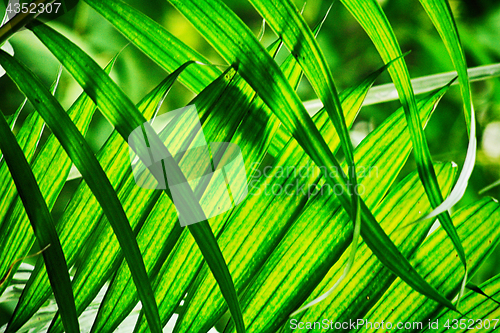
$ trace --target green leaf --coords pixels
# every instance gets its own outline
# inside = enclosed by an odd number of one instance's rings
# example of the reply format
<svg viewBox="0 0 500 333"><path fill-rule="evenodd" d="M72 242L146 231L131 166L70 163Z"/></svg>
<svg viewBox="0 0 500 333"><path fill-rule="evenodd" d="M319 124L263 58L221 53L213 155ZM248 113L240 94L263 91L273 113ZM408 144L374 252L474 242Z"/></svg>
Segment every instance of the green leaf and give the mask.
<svg viewBox="0 0 500 333"><path fill-rule="evenodd" d="M120 176L114 182L118 188L119 197L131 221L133 227L138 233L137 238L150 280L155 275L153 266L157 263L156 255L165 256L176 242L182 230L178 223L176 210L170 199L159 191L146 190L138 187L129 167L129 150L127 146L115 131L112 138L116 143L104 146L99 155L112 180L120 169ZM123 311L137 303L137 296L127 264L121 262L120 248L114 239L112 231L102 222L92 241L94 246L87 247L73 282L76 289L76 301L79 314L92 301L104 284L118 268L121 263L122 269L126 268L126 280L129 284L126 292L118 291L120 301L113 301L108 305L111 295L115 290L115 286L111 285L104 300L93 328L101 332L111 327L115 328L125 316L120 312L116 318L107 318L108 311ZM222 91L236 98L230 98L233 108L235 100L242 97L235 96L236 92L241 93L239 89L229 89L227 85L232 81L223 75L214 89L208 89L201 100L200 95L196 98L199 113L202 118L211 111ZM148 100L154 97L157 103L178 75L191 63L189 62L173 73L166 79L142 101L138 104L138 108L147 118L151 118L157 105ZM210 126L206 126L204 132L209 140L224 141L226 134L221 130L225 125L230 133L230 127L236 128L239 122L237 112L232 127L230 119L217 116L213 111ZM177 133L172 133L171 137L179 141L166 143L170 147L178 146L179 150L186 144L184 136ZM58 332L62 330L60 322L52 323L52 332ZM75 207L88 206L83 201ZM74 226L69 225L65 228L72 230ZM161 250L157 247L161 243ZM119 305L119 310L114 308ZM227 110L224 106L221 110Z"/></svg>
<svg viewBox="0 0 500 333"><path fill-rule="evenodd" d="M256 161L261 161L275 133L280 131L278 120L260 99L256 97L255 93L241 77L235 76L223 94L206 89L195 99L198 106L201 100L207 97L215 95L220 103L211 109L215 117L223 121L226 127L232 127L232 120L227 116L241 113L245 114L231 140L240 146L244 157L246 170L252 170L246 174L251 178L254 171ZM202 257L195 247L194 239L184 233L170 257L160 259L161 262L166 261L158 274L159 278L155 290L161 318L162 324L166 324L172 313L184 296L184 291L195 277L202 262ZM293 58L289 57L282 65L283 71L293 85L297 86L302 73ZM211 220L211 225L214 230L214 234L219 235L221 229L225 227L228 217L232 215L232 210L227 213L218 215ZM281 44L279 40L268 46L268 53L275 55ZM204 132L210 134L220 132L217 127L212 130L206 127L210 122L204 124ZM147 330L142 319L135 329L141 331ZM178 265L179 261L190 263L189 268L185 268ZM226 76L230 73L234 76L236 72L231 69ZM255 124L263 124L256 128ZM240 103L234 103L239 99Z"/></svg>
<svg viewBox="0 0 500 333"><path fill-rule="evenodd" d="M309 117L299 99L276 64L237 16L224 4L220 1L190 1L171 0L170 2L190 21L226 60L238 68L238 72L256 91L262 99L277 116L316 164L326 170L336 170L340 172L323 172L331 187L340 186L342 194L339 198L341 203L345 210L351 212L351 199L348 194L345 175L341 170L340 166ZM381 228L365 204L361 201L362 231L362 236L373 251L388 267L402 277L417 290L451 308L455 307L418 275L405 258L400 253Z"/></svg>
<svg viewBox="0 0 500 333"><path fill-rule="evenodd" d="M466 121L469 132L469 142L463 168L454 188L448 197L437 207L429 214L424 218L431 218L449 210L463 197L475 164L477 144L476 139L475 119L471 96L470 84L468 76L464 52L461 45L457 28L448 2L444 0L421 0L421 3L438 31L452 59L455 69L457 70L461 93L464 104L464 109ZM457 303L464 292L467 279L467 266L462 257L466 271ZM457 245L452 236L455 246ZM445 229L449 232L445 224ZM461 255L459 247L459 253Z"/></svg>
<svg viewBox="0 0 500 333"><path fill-rule="evenodd" d="M227 226L218 239L225 256L229 261L231 273L235 280L235 286L238 292L244 289L282 238L285 233L303 208L309 197L306 191L303 196L298 190L296 195L272 195L272 188L290 189L311 188L319 181L319 170L297 174L297 170L310 170L313 166L311 161L295 140L288 135L285 147L277 157L275 162L263 169L254 167L257 171L250 180L249 198L239 206L227 222ZM209 329L222 314L226 310L221 296L217 291L215 281L207 273L206 266L198 275L196 287L190 291L194 296L188 302L187 308L179 319L176 332L196 331ZM345 91L341 97L343 109L349 126L354 122L367 90L385 67L367 77L358 87ZM313 118L316 125L321 129L321 133L333 151L337 150L340 143L328 118L328 114L323 110ZM278 214L270 207L287 207ZM286 59L298 67L293 56ZM294 170L287 178L285 170ZM200 316L206 320L201 321L192 319ZM212 305L206 308L207 302ZM244 228L240 225L244 220ZM233 243L242 244L237 246Z"/></svg>
<svg viewBox="0 0 500 333"><path fill-rule="evenodd" d="M289 0L280 1L258 0L250 1L272 28L278 36L282 38L285 44L302 67L306 75L323 104L341 140L341 145L349 167L347 173L349 178L348 187L349 194L352 198L351 213L351 218L354 223L354 230L351 251L351 261L347 263L345 272L347 276L357 249L361 224L359 211L360 205L357 190L357 178L352 143L347 128L338 94L334 84L332 75L325 58L313 34L293 3Z"/></svg>
<svg viewBox="0 0 500 333"><path fill-rule="evenodd" d="M301 316L295 317L284 325L288 328L296 322L315 322L327 318L335 319L336 322L345 322L354 321L358 318L368 318L364 316L383 294L397 277L382 265L364 243L361 243L353 268L353 278L348 281L343 281L327 300L309 309ZM434 221L417 224L410 227L405 226L408 220L414 220L432 208L419 181L418 175L415 171L401 181L386 197L382 203L375 209L375 215L380 216L381 224L405 256L411 256L424 240ZM330 289L331 285L337 280L342 273L342 268L348 260L348 254L344 253L339 260L329 271L308 298L310 300ZM457 171L456 165L449 163L436 166L438 177L442 186L444 196L451 191ZM399 110L400 120L404 120L403 111Z"/></svg>
<svg viewBox="0 0 500 333"><path fill-rule="evenodd" d="M43 120L35 113L31 113L27 118L16 136L18 143L24 152L28 161L33 161L37 144L39 140L44 125ZM0 218L3 220L7 220L8 212L9 208L15 199L16 192L14 184L11 179L6 165L2 164L0 167L0 177L1 183L5 185L0 189L3 199L0 203Z"/></svg>
<svg viewBox="0 0 500 333"><path fill-rule="evenodd" d="M30 220L40 248L47 248L42 252L53 291L62 315L63 323L68 332L79 332L79 328L71 285L68 270L62 249L49 211L32 172L30 166L10 129L2 113L0 117L0 147L15 183L20 196ZM5 51L0 51L0 58L4 67L10 76L12 75L10 66L6 66L6 62L2 60L6 57Z"/></svg>
<svg viewBox="0 0 500 333"><path fill-rule="evenodd" d="M434 208L439 206L443 201L425 136L418 114L414 95L405 61L401 58L395 61L393 66L389 67L388 71L398 91L399 97L403 106L411 135L418 172L427 194ZM388 61L401 56L401 51L393 30L377 0L364 1L360 0L342 0L342 2L363 28L370 38L384 61ZM438 215L440 222L452 241L465 268L464 282L467 278L467 266L465 254L459 237L448 212L446 211Z"/></svg>
<svg viewBox="0 0 500 333"><path fill-rule="evenodd" d="M459 210L453 214L453 218L469 259L468 262L470 270L472 276L500 242L500 206L492 198L484 198ZM411 261L420 272L440 285L440 289L449 297L455 297L460 291L461 287L458 278L463 272L462 264L457 260L457 255L453 253L452 245L445 232L440 228L429 236L412 258ZM414 292L398 279L397 279L373 308L366 314L365 318L369 318L373 323L381 320L393 322L399 321L403 322L419 320L426 323L443 309L441 305Z"/></svg>
<svg viewBox="0 0 500 333"><path fill-rule="evenodd" d="M39 185L50 209L53 207L56 199L66 182L72 163L55 136L51 135L41 150L33 167L35 176L40 180ZM49 297L51 293L50 287L43 262L39 260L22 294L10 321L7 332L16 332L27 322ZM89 220L83 220L72 229L73 237L68 239L67 231L62 227L66 224L60 220L56 227L67 262L70 267L74 264L76 254L79 242L83 242L86 238L86 233L92 232L94 219L88 214ZM82 134L86 133L96 107L92 100L83 92L68 110L68 114ZM118 54L106 66L105 71L109 74ZM66 208L72 218L78 218L79 214ZM59 164L57 169L50 167L55 161ZM25 221L19 221L15 224L19 226L24 225ZM90 196L97 202L89 189L88 191ZM90 207L82 207L81 212ZM94 212L97 208L90 206Z"/></svg>
<svg viewBox="0 0 500 333"><path fill-rule="evenodd" d="M339 188L331 188L326 182L321 190L315 192L270 257L259 269L257 276L252 276L253 283L249 285L242 298L244 317L249 324L248 332L270 332L282 325L292 311L302 304L351 242L352 225L349 221L349 216L343 211L335 197L331 196ZM355 156L359 162L361 196L372 211L382 199L403 166L411 151L410 136L406 127L402 109L400 109L375 131L371 133L355 150ZM426 123L436 104L448 88L445 87L429 98L420 102L422 120ZM248 244L248 247L258 248L263 245ZM233 262L238 263L243 260L239 258ZM373 149L374 145L382 149ZM347 168L344 162L343 168ZM247 253L246 249L241 253ZM262 234L258 233L260 239Z"/></svg>
<svg viewBox="0 0 500 333"><path fill-rule="evenodd" d="M0 228L0 244L1 254L0 273L4 274L5 268L9 267L14 260L26 255L33 244L35 240L28 217L22 202L17 195L17 192L13 183L6 165L0 166L0 179L4 179L0 183L5 184L2 188L4 196L0 206L0 217L3 221ZM43 174L50 172L49 163L44 163L39 160L47 157L45 147L42 147L40 152L35 154L39 144L44 125L43 119L36 112L32 112L25 120L16 138L18 143L22 148L28 161L31 165L35 177L38 181L38 185L42 194L46 201L48 208L51 209L55 200L55 196L52 196L52 189L50 185L46 186L47 179ZM57 88L61 71L58 75L51 88L53 95ZM16 112L14 119L17 119L19 113L26 102L23 102ZM0 289L1 291L8 285L2 285ZM57 178L53 174L52 177Z"/></svg>
<svg viewBox="0 0 500 333"><path fill-rule="evenodd" d="M348 176L353 187L349 189L349 194L353 196L351 217L358 229L360 222L357 212L359 203L354 190L357 184L352 143L348 132L337 91L334 84L332 75L325 58L312 32L293 3L288 0L281 1L257 0L250 0L252 4L286 45L301 66L304 72L324 106L341 140L341 145L349 166Z"/></svg>
<svg viewBox="0 0 500 333"><path fill-rule="evenodd" d="M125 256L134 268L132 273L152 329L156 332L161 331L155 302L136 240L122 207L109 181L85 140L66 113L52 95L44 88L36 77L25 67L20 64L12 57L2 54L0 58L3 66L11 77L38 111L73 161L98 200L112 225L116 235L122 245ZM103 71L96 65L101 72ZM40 26L34 29L38 30Z"/></svg>
<svg viewBox="0 0 500 333"><path fill-rule="evenodd" d="M471 330L475 330L483 332L496 332L500 326L498 315L498 301L494 300L500 298L500 274L481 284L481 289L487 295L492 295L487 297L475 292L469 292L462 300L462 315L454 312L445 311L430 321L433 323L432 329L427 328L422 332L448 332L449 328L458 327L454 332L468 332ZM463 328L465 322L465 329ZM448 329L445 325L448 325Z"/></svg>
<svg viewBox="0 0 500 333"><path fill-rule="evenodd" d="M145 120L132 103L116 85L99 67L90 57L63 36L46 26L40 25L32 29L36 36L45 44L77 81L115 127L122 137L128 139L128 135L137 127L144 126ZM205 258L220 282L220 286L227 300L240 331L244 332L244 328L233 284L221 253L206 220L188 227L197 241L202 253L210 256ZM160 327L160 323L157 309L147 276L144 264L141 257L139 266L128 258L127 252L131 250L122 245L125 255L131 269L145 313L148 318L148 322L156 332ZM199 205L192 205L198 202L191 190L182 192L181 199L186 201L178 203L187 207L193 206L192 214L204 214ZM178 165L171 159L167 159L166 167L172 175L180 183L185 179ZM165 146L156 137L157 142L149 143L160 149L166 150ZM140 256L140 251L134 238L134 256ZM126 232L132 233L129 224ZM113 217L106 214L111 223ZM167 150L166 155L172 156ZM122 231L117 229L114 234ZM168 188L166 193L170 195ZM139 273L143 277L139 279Z"/></svg>
<svg viewBox="0 0 500 333"><path fill-rule="evenodd" d="M142 13L138 11L122 1L118 0L101 1L99 0L86 0L84 1L105 18L127 38L140 50L168 72L172 72L183 64L189 61L197 61L205 64L209 62L201 55L187 46L163 27ZM179 81L196 93L198 93L222 73L216 66L189 66L180 76Z"/></svg>
<svg viewBox="0 0 500 333"><path fill-rule="evenodd" d="M479 194L483 194L488 191L500 185L500 180L498 180L496 181L482 189L477 193Z"/></svg>
<svg viewBox="0 0 500 333"><path fill-rule="evenodd" d="M423 6L439 33L452 59L452 61L458 73L458 77L464 106L464 110L469 133L469 141L467 153L461 173L453 190L448 197L425 218L431 218L452 208L463 196L474 167L476 155L477 144L476 140L475 117L471 97L470 84L468 76L464 53L459 39L458 30L452 15L451 9L447 1L441 0L420 0ZM463 294L465 286L466 277L462 286L461 294Z"/></svg>

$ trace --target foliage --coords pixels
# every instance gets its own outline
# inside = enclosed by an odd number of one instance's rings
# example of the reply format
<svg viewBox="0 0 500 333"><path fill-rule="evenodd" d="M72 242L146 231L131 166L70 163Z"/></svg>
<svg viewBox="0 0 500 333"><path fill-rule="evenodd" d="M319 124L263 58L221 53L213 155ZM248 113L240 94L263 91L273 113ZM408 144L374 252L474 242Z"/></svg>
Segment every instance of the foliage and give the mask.
<svg viewBox="0 0 500 333"><path fill-rule="evenodd" d="M162 332L162 327L175 325L173 332L266 332L317 331L340 324L343 330L372 331L376 323L401 323L400 331L420 332L436 321L442 330L481 325L492 332L500 285L497 276L477 287L471 280L500 242L500 208L495 199L465 193L476 162L476 122L470 80L486 80L498 75L497 65L467 69L462 34L446 0L421 0L422 11L441 39L441 49L458 75L439 74L410 81L411 55L405 54L381 2L346 0L328 9L312 30L294 1L249 0L259 19L265 20L258 38L238 14L238 8L219 0L169 0L221 57L206 57L140 10L142 5L115 0L83 0L75 9L109 21L108 28L120 33L133 45L115 55L103 70L95 51L86 49L76 33L55 22L28 25L29 15L7 29L0 28L1 44L10 37L16 53L0 51L0 64L26 100L19 105L3 97L0 124L0 195L0 291L2 304L14 304L1 331L10 332L115 332ZM187 227L180 227L171 189L155 190L138 187L130 163L128 139L135 128L151 129L146 121L162 114L165 99L169 109L195 104L207 142L233 142L241 148L250 189L246 200L230 210ZM329 33L328 21L342 8L346 8L373 43L383 62L378 70L347 76L330 62L331 51L321 43L321 35ZM441 163L431 156L433 137L424 130L440 109L440 102L452 84L458 84L464 117L461 167L447 159ZM184 153L196 145L182 125L173 133L151 137L149 145L173 154L163 166L177 183L186 181L185 168L199 168L200 161ZM139 85L142 69L137 69L137 89L133 92L111 74L112 68L134 46L134 59L146 56L167 73L157 85ZM30 33L46 50L34 49L31 58L46 52L65 69L62 85L59 74L51 89L46 88L46 75L34 66L24 65L16 42ZM401 105L389 104L393 111L360 141L354 141L355 126L363 122L364 104L388 102L397 91ZM181 195L193 211L204 214L197 198L205 198L216 211L220 197L201 182ZM394 85L371 86L387 70ZM78 98L61 97L75 82L81 87ZM318 101L302 103L308 82ZM107 121L112 129L103 134L94 127ZM335 80L337 75L352 85L344 90ZM33 266L19 263L31 253ZM364 324L345 328L341 324L354 322ZM14 32L25 25L32 31Z"/></svg>

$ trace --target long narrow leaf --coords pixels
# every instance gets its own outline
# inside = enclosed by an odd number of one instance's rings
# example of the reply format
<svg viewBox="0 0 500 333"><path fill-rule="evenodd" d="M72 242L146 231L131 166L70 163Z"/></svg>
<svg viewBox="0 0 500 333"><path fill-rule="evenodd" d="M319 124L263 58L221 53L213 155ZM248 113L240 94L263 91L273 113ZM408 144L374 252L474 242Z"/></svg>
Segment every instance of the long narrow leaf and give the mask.
<svg viewBox="0 0 500 333"><path fill-rule="evenodd" d="M422 4L440 35L452 59L454 66L458 73L458 77L463 101L466 121L469 132L469 142L463 168L454 188L448 197L437 207L429 214L424 218L432 218L449 210L463 197L475 164L477 144L476 139L475 119L471 96L470 84L467 71L465 56L460 41L458 31L449 4L446 0L421 0ZM464 261L466 271L458 300L459 301L464 292L467 279L467 267ZM450 231L444 226L448 232Z"/></svg>
<svg viewBox="0 0 500 333"><path fill-rule="evenodd" d="M111 0L107 1L93 0L86 0L84 1L105 18L112 24L127 38L145 54L168 72L172 72L183 64L189 61L196 61L204 63L209 63L206 59L198 53L190 48L159 24L121 0ZM217 67L211 66L191 66L180 76L179 80L191 90L198 93L222 73Z"/></svg>
<svg viewBox="0 0 500 333"><path fill-rule="evenodd" d="M43 256L47 269L52 288L62 315L64 326L69 333L80 333L68 269L60 243L49 211L29 165L23 153L10 129L2 113L0 117L0 147L13 178L28 215L40 247L43 248L49 247L43 252ZM4 67L10 76L10 68L2 61ZM4 51L0 51L0 59L4 58L6 54Z"/></svg>
<svg viewBox="0 0 500 333"><path fill-rule="evenodd" d="M156 305L136 240L127 218L113 188L84 138L52 95L43 87L39 81L28 69L13 58L4 53L0 53L0 61L10 76L30 100L50 128L79 170L96 197L100 202L122 246L125 256L133 268L134 279L149 320L150 325L155 332L161 331Z"/></svg>
<svg viewBox="0 0 500 333"><path fill-rule="evenodd" d="M52 52L79 83L116 128L123 138L128 139L129 134L136 128L143 125L146 121L132 103L116 85L89 56L60 34L46 26L40 25L33 29L34 33ZM189 227L207 261L220 282L221 289L226 297L235 319L238 323L239 331L244 332L244 327L239 306L232 281L219 248L207 221L206 220ZM156 330L160 328L160 323L157 309L143 262L141 257L140 266L142 281L138 276L137 267L129 259L128 261L146 314L149 318L148 322ZM168 168L181 184L184 177L178 166L167 158ZM183 193L182 200L185 207L189 207L198 202L190 190ZM192 214L204 214L198 204L193 210ZM140 251L134 238L135 245L134 249L135 255L140 256ZM155 142L158 148L166 150L164 144ZM138 286L147 285L148 292ZM170 152L166 152L166 156L171 156ZM113 218L106 214L111 222ZM166 193L170 196L168 188ZM128 250L121 246L124 251Z"/></svg>
<svg viewBox="0 0 500 333"><path fill-rule="evenodd" d="M438 183L424 132L417 112L415 99L407 67L404 59L399 59L388 70L395 85L403 106L411 135L418 172L427 194L433 207L437 207L444 201ZM384 61L388 61L397 57L401 56L401 51L393 30L379 3L374 0L365 1L361 0L342 0L342 2L368 34ZM465 254L459 237L448 212L446 211L438 216L440 222L452 241L465 268L464 282L467 278L467 264Z"/></svg>
<svg viewBox="0 0 500 333"><path fill-rule="evenodd" d="M0 212L0 219L2 219L0 230L0 245L2 261L0 265L0 273L4 270L5 265L9 265L11 260L25 255L33 245L35 238L29 220L22 202L17 195L6 166L2 165L0 172L0 179L4 179L0 183L5 184ZM24 121L19 132L16 137L17 142L22 148L25 154L27 160L32 166L33 173L38 182L38 185L49 209L52 209L55 198L49 186L46 186L46 179L45 175L49 170L47 161L41 162L46 156L46 146L51 142L48 142L37 152L45 123L38 113L32 112ZM58 84L61 72L61 70L51 86L51 93L55 94ZM20 112L27 99L25 100L16 113ZM0 290L6 287L5 284Z"/></svg>
<svg viewBox="0 0 500 333"><path fill-rule="evenodd" d="M334 157L306 112L301 102L280 71L277 65L238 17L221 1L189 1L171 0L170 2L190 21L219 52L226 60L238 68L238 71L257 92L262 99L277 116L316 164L324 170L341 170L339 163ZM382 261L415 289L448 306L453 309L455 307L426 282L411 266L408 261L404 258L381 228L365 204L361 201L362 231L362 236L370 247ZM339 186L342 190L342 194L339 198L345 210L351 212L351 200L346 184L347 180L343 172L323 172L324 176L332 187Z"/></svg>
<svg viewBox="0 0 500 333"><path fill-rule="evenodd" d="M55 136L51 135L41 150L33 167L34 173L39 180L39 184L49 208L53 207L57 197L65 184L72 163ZM6 332L17 332L23 324L28 321L51 295L45 268L40 260L34 269L11 318ZM56 228L58 232L68 265L73 266L75 259L74 247L78 247L79 241L84 242L87 234L94 230L94 219L88 214L89 219L83 221L85 227L81 225L74 226L72 237L68 239L66 230L64 230L65 221L58 221ZM82 134L86 134L96 107L92 100L83 92L68 110L68 114ZM118 54L105 66L105 71L109 74ZM93 211L99 210L88 203L80 212L86 212L87 208ZM72 217L79 218L78 214L67 208L66 210ZM52 168L56 160L58 168ZM17 225L23 225L24 221L18 221ZM89 189L89 196L95 199ZM76 304L78 295L74 292Z"/></svg>
<svg viewBox="0 0 500 333"><path fill-rule="evenodd" d="M438 206L428 215L424 218L432 218L448 210L452 207L461 199L465 192L468 181L472 173L474 167L477 147L474 110L472 105L470 85L464 53L460 41L457 28L450 9L448 2L444 0L420 0L423 6L439 33L452 59L452 61L458 73L458 79L460 84L460 88L464 104L465 117L469 132L469 142L467 152L462 171L455 187L447 199Z"/></svg>
<svg viewBox="0 0 500 333"><path fill-rule="evenodd" d="M348 176L350 180L352 188L349 188L349 192L353 197L352 210L351 217L356 225L355 229L359 229L360 224L359 217L357 213L359 203L356 195L354 189L357 185L355 166L352 143L348 133L338 94L334 84L332 75L325 58L312 32L307 25L298 10L292 2L288 0L283 1L251 0L251 2L264 18L275 32L282 38L285 44L303 68L304 72L321 100L328 114L336 129L341 141L341 146L348 162L349 168Z"/></svg>

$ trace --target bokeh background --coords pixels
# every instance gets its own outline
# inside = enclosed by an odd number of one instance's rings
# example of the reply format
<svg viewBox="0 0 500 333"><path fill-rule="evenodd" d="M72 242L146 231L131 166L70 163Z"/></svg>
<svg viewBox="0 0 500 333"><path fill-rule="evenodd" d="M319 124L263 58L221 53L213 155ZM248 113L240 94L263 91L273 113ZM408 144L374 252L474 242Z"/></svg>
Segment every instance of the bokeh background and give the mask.
<svg viewBox="0 0 500 333"><path fill-rule="evenodd" d="M81 0L76 7L50 24L79 45L103 66L118 52L122 50L111 75L130 98L136 102L163 79L167 74L132 45L122 36L107 22ZM367 36L338 0L333 6L318 39L328 61L339 91L356 84L383 64L376 50ZM405 57L412 78L454 70L451 61L435 29L417 0L380 0L398 38L403 52L412 51ZM466 193L458 207L474 201L485 194L499 199L500 185L480 195L480 190L500 179L500 82L497 77L472 84L478 129L478 151L476 165ZM465 50L469 67L500 63L500 0L450 0ZM459 89L454 85L440 103L426 130L428 142L434 161L454 161L461 167L465 158L468 140ZM214 64L225 64L217 53L167 1L159 0L151 1L129 0L128 2L161 24L177 37L209 59ZM15 56L26 64L49 86L56 77L59 65L55 59L31 33L25 30L10 39L15 51ZM361 138L378 126L401 105L397 101L363 107L353 129L353 136ZM0 78L0 108L5 115L13 114L24 98L6 75ZM262 25L262 19L248 2L243 0L225 0L257 36ZM108 122L96 112L87 139L96 152L113 129ZM63 73L56 97L65 108L69 107L82 90L67 73ZM163 112L184 106L195 96L178 82L173 88L162 107ZM305 6L303 16L312 27L322 19L332 1L309 0ZM494 254L475 277L474 282L480 282L500 272L500 248ZM307 80L303 78L298 93L304 102L316 98ZM52 213L57 217L75 186L70 181ZM277 38L268 27L262 40L266 46ZM415 169L415 162L411 156L400 177ZM389 74L383 73L376 84L390 82ZM21 116L21 119L34 110L28 104ZM284 48L277 58L282 60L288 53ZM4 3L0 1L0 14L4 12ZM296 1L300 9L304 1Z"/></svg>

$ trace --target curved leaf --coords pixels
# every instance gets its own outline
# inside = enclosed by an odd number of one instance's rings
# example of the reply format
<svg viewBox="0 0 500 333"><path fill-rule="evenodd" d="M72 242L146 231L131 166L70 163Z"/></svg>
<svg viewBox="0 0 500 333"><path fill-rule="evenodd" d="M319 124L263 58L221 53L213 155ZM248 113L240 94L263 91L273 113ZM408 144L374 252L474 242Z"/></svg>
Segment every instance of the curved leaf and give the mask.
<svg viewBox="0 0 500 333"><path fill-rule="evenodd" d="M462 239L469 258L468 262L472 276L500 242L500 206L492 198L484 198L459 210L452 215L457 226L457 230ZM462 266L453 252L453 248L443 229L440 228L429 236L413 256L411 260L422 274L439 284L441 289L449 297L454 297L460 292L461 286L458 278L463 272ZM366 314L365 318L369 318L373 323L382 320L388 322L413 322L420 321L426 323L444 309L441 305L412 291L406 284L397 279L373 308ZM404 300L404 306L400 305ZM368 330L359 330L365 332Z"/></svg>
<svg viewBox="0 0 500 333"><path fill-rule="evenodd" d="M334 157L308 115L299 99L284 77L277 65L238 17L221 1L169 0L191 22L228 62L232 63L245 80L253 87L262 99L277 116L316 164L324 170L337 170L337 172L323 172L325 178L332 188L338 185L342 190L339 199L344 209L351 212L351 201L346 183L347 179L338 162ZM363 238L384 264L394 271L417 290L451 308L455 307L418 275L405 258L400 253L381 228L365 204L361 200L362 234Z"/></svg>
<svg viewBox="0 0 500 333"><path fill-rule="evenodd" d="M145 120L132 103L116 85L89 56L60 34L44 25L40 25L33 28L35 35L45 44L77 81L116 128L122 137L128 139L129 134L137 127L144 126ZM244 325L242 321L238 303L233 284L222 255L207 221L188 226L193 235L212 270L219 280L221 289L226 297L240 331L244 332ZM160 322L156 305L143 262L141 257L139 266L130 265L131 269L145 313L148 318L148 322L156 332L160 327ZM198 202L192 191L183 191L181 199L186 201L178 204L193 208L192 214L204 214L199 205L192 205ZM180 184L185 179L178 165L171 159L166 159L167 167ZM150 143L165 151L167 157L171 155L157 137L155 142ZM140 256L140 250L136 244L133 249L136 256ZM128 249L122 245L127 262L134 263L127 258ZM139 279L138 272L139 267L143 278ZM111 223L113 218L106 214ZM128 232L132 233L131 228L127 228ZM170 196L168 188L165 193Z"/></svg>
<svg viewBox="0 0 500 333"><path fill-rule="evenodd" d="M29 70L14 59L4 53L0 53L0 60L9 75L33 104L66 151L81 173L101 205L114 229L116 235L122 245L125 256L133 265L134 279L153 330L160 331L158 314L148 279L136 240L122 207L109 181L85 140L66 113L52 95L43 87L39 81Z"/></svg>
<svg viewBox="0 0 500 333"><path fill-rule="evenodd" d="M301 316L293 318L286 323L287 328L293 327L299 322L316 322L326 318L335 319L336 322L344 322L355 321L362 318L384 293L390 285L397 277L383 266L367 247L366 244L362 243L353 267L353 278L348 281L342 282L329 299L315 307L310 308ZM375 214L381 217L381 223L402 252L408 256L414 253L424 240L433 222L423 223L404 228L406 221L414 219L426 212L431 210L431 206L419 181L418 174L413 172L392 189L382 202L375 210ZM342 268L348 260L348 254L344 253L336 264L334 265L309 297L310 300L326 291L329 287L342 273ZM450 163L435 166L443 189L443 194L449 193L455 180L457 166ZM401 119L403 119L402 110L400 110ZM289 331L304 331L293 329Z"/></svg>
<svg viewBox="0 0 500 333"><path fill-rule="evenodd" d="M164 28L162 26L124 2L119 0L99 1L101 0L83 0L112 24L127 38L146 55L154 61L168 72L172 72L183 64L189 61L197 61L203 63L209 63L206 59L198 53L190 48ZM179 77L179 81L196 93L198 93L222 73L216 66L191 66Z"/></svg>
<svg viewBox="0 0 500 333"><path fill-rule="evenodd" d="M321 190L315 192L270 257L259 269L257 276L252 276L253 282L244 293L242 300L244 315L248 323L248 330L255 332L271 332L283 324L291 312L304 302L349 244L352 225L349 222L349 216L341 209L338 201L330 193L339 190L320 183ZM355 152L359 161L360 171L359 180L362 187L361 196L372 211L382 199L403 166L411 151L410 136L404 122L403 111L399 110L380 127L369 135L357 148ZM447 86L420 103L422 120L426 123L436 104L447 89ZM373 149L378 144L381 149ZM256 247L255 243L249 246Z"/></svg>
<svg viewBox="0 0 500 333"><path fill-rule="evenodd" d="M427 194L434 208L444 202L441 194L424 132L418 114L414 95L405 61L401 58L394 63L388 70L395 85L404 109L411 135L418 172ZM388 61L401 56L401 51L393 30L379 3L375 0L364 1L360 0L342 0L342 2L363 28L370 38L384 61ZM440 223L449 235L465 268L464 282L467 278L467 264L465 254L459 237L448 212L446 211L438 216Z"/></svg>
<svg viewBox="0 0 500 333"><path fill-rule="evenodd" d="M51 135L42 149L34 166L35 175L41 171L41 190L49 191L46 195L51 208L65 183L72 163L66 154L54 135ZM72 210L71 204L79 194L73 197L62 218L56 226L69 267L74 264L80 245L88 238L88 234L94 230L96 219L90 213L86 215L88 219L81 219L80 225L75 223L70 229L65 228L68 220L77 219L85 213L92 212L102 213L98 207L98 202L86 184L82 183L79 188L83 187L87 190L88 197L92 198L94 206L88 202L76 211ZM15 332L28 321L50 296L50 288L45 269L40 260L35 267L11 318L7 332ZM72 118L75 125L84 135L87 131L88 127L96 108L92 100L83 92L68 111L68 115ZM110 72L118 56L118 53L108 64L105 68L106 74ZM59 164L57 169L50 167L55 161ZM75 292L75 299L78 314L78 296ZM107 165L100 159L100 164ZM113 158L113 154L108 157Z"/></svg>
<svg viewBox="0 0 500 333"><path fill-rule="evenodd" d="M472 105L470 85L464 53L459 39L458 30L452 15L451 9L447 1L441 0L420 0L423 6L439 33L452 59L452 61L458 73L460 88L464 104L465 117L469 132L469 142L466 156L463 168L454 189L446 199L428 215L424 218L432 218L452 208L463 196L474 167L477 147L474 110ZM463 285L461 293L466 286Z"/></svg>
<svg viewBox="0 0 500 333"><path fill-rule="evenodd" d="M68 270L62 249L49 211L29 165L23 153L10 129L2 113L0 116L0 148L4 156L7 165L15 182L17 189L28 215L39 244L40 248L47 248L43 252L43 256L47 269L52 288L62 315L64 325L66 330L71 333L80 333ZM5 51L0 51L0 59L8 74L11 75L11 68L3 60L6 56Z"/></svg>

